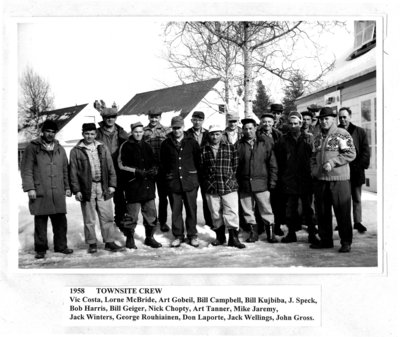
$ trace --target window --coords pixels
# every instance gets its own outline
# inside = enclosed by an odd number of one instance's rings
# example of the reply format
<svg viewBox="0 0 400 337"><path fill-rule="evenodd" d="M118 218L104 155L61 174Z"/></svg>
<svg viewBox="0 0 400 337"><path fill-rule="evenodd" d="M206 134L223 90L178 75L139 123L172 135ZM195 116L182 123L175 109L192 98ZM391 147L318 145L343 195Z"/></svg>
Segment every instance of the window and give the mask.
<svg viewBox="0 0 400 337"><path fill-rule="evenodd" d="M354 49L358 49L365 45L366 44L375 40L376 36L375 29L376 29L376 25L375 21L355 21L354 27L355 35L354 45Z"/></svg>

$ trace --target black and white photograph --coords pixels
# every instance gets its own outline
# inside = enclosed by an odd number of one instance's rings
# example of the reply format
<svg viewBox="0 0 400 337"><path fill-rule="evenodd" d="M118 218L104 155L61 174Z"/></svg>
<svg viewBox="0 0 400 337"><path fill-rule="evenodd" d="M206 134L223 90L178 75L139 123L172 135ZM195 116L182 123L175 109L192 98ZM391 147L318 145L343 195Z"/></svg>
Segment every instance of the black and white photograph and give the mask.
<svg viewBox="0 0 400 337"><path fill-rule="evenodd" d="M191 5L140 3L98 1L80 8L61 0L59 8L44 1L33 1L34 5L5 3L3 10L3 115L2 145L5 150L2 160L2 292L8 293L1 316L5 333L62 334L127 334L133 327L139 335L172 335L177 327L184 335L363 336L394 336L398 270L396 235L396 117L394 113L395 85L388 80L396 77L394 27L389 5L368 7L359 2L333 13L331 6L274 5L269 13L267 3L198 2ZM128 292L141 294L143 301L157 301L158 306L115 307L119 294ZM170 298L156 293L180 293L175 304L163 304ZM212 295L227 294L226 308L212 307L223 300ZM17 316L24 306L34 313L33 317ZM83 305L97 286L93 301L104 303ZM110 289L118 289L111 301L104 293ZM265 300L259 296L268 289L273 293ZM253 316L246 316L254 297ZM91 311L106 311L92 317ZM227 310L227 316L214 313Z"/></svg>

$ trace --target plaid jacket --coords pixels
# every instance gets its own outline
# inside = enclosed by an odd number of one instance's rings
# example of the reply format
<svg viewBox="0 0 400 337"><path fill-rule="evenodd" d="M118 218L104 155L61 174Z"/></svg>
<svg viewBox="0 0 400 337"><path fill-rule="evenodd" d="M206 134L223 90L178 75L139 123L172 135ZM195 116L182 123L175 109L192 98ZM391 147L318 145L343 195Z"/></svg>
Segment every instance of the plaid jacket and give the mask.
<svg viewBox="0 0 400 337"><path fill-rule="evenodd" d="M234 145L221 141L216 158L209 143L208 143L201 148L201 164L202 170L201 181L206 193L213 194L224 195L238 190L238 184L236 178L236 173L238 165L238 154Z"/></svg>
<svg viewBox="0 0 400 337"><path fill-rule="evenodd" d="M144 135L143 139L152 147L153 152L154 152L157 159L157 162L159 162L160 156L160 152L161 144L167 137L167 135L170 130L159 123L153 128L150 127L150 124L145 127L144 128Z"/></svg>

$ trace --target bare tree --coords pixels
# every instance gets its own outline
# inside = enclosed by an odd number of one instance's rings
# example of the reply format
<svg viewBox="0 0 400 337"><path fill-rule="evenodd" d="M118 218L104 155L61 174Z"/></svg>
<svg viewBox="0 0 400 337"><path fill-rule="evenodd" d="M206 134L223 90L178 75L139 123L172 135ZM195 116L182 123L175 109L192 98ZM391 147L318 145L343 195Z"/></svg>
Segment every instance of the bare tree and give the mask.
<svg viewBox="0 0 400 337"><path fill-rule="evenodd" d="M18 111L19 114L18 131L25 130L28 136L34 137L39 135L39 126L43 113L54 109L54 97L51 92L50 85L47 81L35 72L32 68L28 67L24 72L20 80L19 104Z"/></svg>
<svg viewBox="0 0 400 337"><path fill-rule="evenodd" d="M241 22L185 22L180 24L179 42L186 41L179 46L184 46L188 52L185 56L178 53L179 45L175 46L170 45L170 62L175 69L182 68L189 69L189 73L194 71L205 76L210 67L221 74L224 65L219 58L213 58L215 63L219 63L220 69L204 61L216 55L223 55L224 46L229 46L230 50L235 51L235 58L233 63L229 63L232 75L225 78L229 81L240 75L244 90L245 114L250 115L252 111L253 90L255 75L270 73L284 81L290 81L293 75L303 71L307 64L309 69L311 63L313 71L302 76L304 85L310 85L319 81L333 67L335 60L333 54L329 61L323 61L321 57L323 50L316 42L318 38L318 33L338 24L337 22L311 23L300 21L291 22L281 21ZM240 63L243 71L237 71ZM305 54L298 53L307 50ZM196 54L199 49L203 52ZM203 40L198 37L205 37Z"/></svg>

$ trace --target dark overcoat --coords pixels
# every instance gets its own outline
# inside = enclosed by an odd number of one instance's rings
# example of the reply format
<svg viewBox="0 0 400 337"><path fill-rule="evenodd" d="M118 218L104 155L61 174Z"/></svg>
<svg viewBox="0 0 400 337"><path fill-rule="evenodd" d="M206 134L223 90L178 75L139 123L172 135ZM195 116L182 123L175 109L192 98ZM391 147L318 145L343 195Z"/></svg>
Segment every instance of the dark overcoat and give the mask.
<svg viewBox="0 0 400 337"><path fill-rule="evenodd" d="M24 192L31 190L35 190L37 199L29 201L29 210L32 215L48 215L60 213L67 213L66 206L65 191L70 189L68 175L68 160L64 149L55 139L53 151L47 151L41 138L32 141L26 148L22 159L21 170L22 184Z"/></svg>

